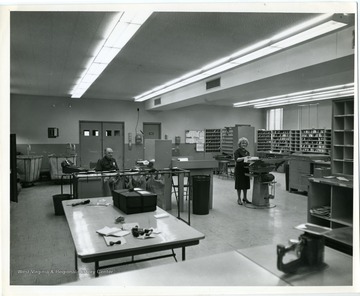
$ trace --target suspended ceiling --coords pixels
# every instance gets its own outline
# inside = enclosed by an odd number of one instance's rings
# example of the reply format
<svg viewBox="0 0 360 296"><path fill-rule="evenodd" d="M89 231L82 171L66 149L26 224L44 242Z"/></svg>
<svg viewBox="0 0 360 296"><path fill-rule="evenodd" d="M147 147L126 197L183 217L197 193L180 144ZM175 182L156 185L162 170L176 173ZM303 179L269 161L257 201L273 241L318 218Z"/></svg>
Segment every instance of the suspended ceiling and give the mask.
<svg viewBox="0 0 360 296"><path fill-rule="evenodd" d="M213 61L230 54L316 16L311 13L289 13L177 12L154 12L146 22L83 96L81 100L102 99L132 101L135 96L201 67ZM65 97L70 98L70 93L92 55L107 23L114 12L44 12L13 11L10 17L10 46L11 94ZM300 86L310 89L332 84L353 82L354 64L354 55L305 68L281 75L277 75L202 96L194 99L194 103L232 106L233 103L250 98L254 99L272 94L298 91Z"/></svg>

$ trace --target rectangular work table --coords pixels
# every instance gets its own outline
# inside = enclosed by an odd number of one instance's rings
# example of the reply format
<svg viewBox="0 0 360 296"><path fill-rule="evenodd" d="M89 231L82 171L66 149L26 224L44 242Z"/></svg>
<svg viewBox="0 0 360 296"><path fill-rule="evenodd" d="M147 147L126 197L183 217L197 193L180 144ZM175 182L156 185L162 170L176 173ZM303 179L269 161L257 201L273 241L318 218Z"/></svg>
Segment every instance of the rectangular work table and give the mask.
<svg viewBox="0 0 360 296"><path fill-rule="evenodd" d="M190 159L186 161L180 161L176 159L172 159L172 169L179 168L190 172L190 179L188 180L190 188L192 188L191 177L197 175L206 175L210 177L209 203L209 209L213 209L213 171L218 168L218 162L214 159L192 160ZM184 188L184 175L178 175L178 180L179 188ZM184 203L183 198L179 198L179 206L181 212L184 208ZM192 189L189 193L190 198L192 198Z"/></svg>
<svg viewBox="0 0 360 296"><path fill-rule="evenodd" d="M94 286L352 286L352 257L327 247L325 249L325 262L329 266L323 270L291 275L285 274L277 269L276 264L276 245L266 245L211 255L186 261L109 275L102 276L96 279L91 279L70 283L67 285Z"/></svg>
<svg viewBox="0 0 360 296"><path fill-rule="evenodd" d="M77 261L78 257L83 263L95 263L95 275L98 276L99 270L112 266L100 266L98 262L106 260L127 257L131 257L137 255L170 250L171 254L165 255L158 258L162 258L172 256L176 258L173 249L182 248L182 260L185 260L185 247L196 245L206 236L180 220L157 207L156 211L127 215L117 208L113 206L112 197L103 197L104 202L110 204L107 206L103 206L96 205L96 199L92 199L90 204L72 206L72 204L82 200L77 199L63 201L64 210L75 247L75 268L77 271ZM134 238L131 233L125 236L126 244L107 246L103 237L95 231L107 226L121 228L121 224L116 224L115 219L122 215L125 219L125 223L138 223L140 228L155 228L161 233L155 234L155 238L143 239ZM155 219L154 215L167 214L167 217ZM137 262L133 260L129 263Z"/></svg>

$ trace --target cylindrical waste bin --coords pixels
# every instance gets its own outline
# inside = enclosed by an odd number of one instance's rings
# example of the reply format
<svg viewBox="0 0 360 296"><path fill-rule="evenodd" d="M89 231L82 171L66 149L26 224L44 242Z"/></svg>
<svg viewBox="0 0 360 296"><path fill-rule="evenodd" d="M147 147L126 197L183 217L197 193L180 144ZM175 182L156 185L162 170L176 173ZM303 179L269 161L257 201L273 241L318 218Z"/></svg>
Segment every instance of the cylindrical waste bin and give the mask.
<svg viewBox="0 0 360 296"><path fill-rule="evenodd" d="M53 195L53 203L54 205L55 215L65 215L62 203L63 200L67 200L71 199L71 195L69 194L56 194L58 195Z"/></svg>
<svg viewBox="0 0 360 296"><path fill-rule="evenodd" d="M192 177L192 188L193 210L193 214L204 215L209 214L209 210L210 188L210 176L208 175L195 175L193 176Z"/></svg>

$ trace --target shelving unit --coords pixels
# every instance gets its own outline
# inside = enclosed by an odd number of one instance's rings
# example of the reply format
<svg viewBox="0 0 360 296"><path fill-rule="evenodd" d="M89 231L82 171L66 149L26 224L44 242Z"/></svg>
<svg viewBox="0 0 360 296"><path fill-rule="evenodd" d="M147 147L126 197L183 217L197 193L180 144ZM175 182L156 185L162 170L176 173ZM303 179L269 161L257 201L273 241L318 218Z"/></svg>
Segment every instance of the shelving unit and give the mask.
<svg viewBox="0 0 360 296"><path fill-rule="evenodd" d="M250 155L254 155L255 153L254 143L255 131L254 127L246 125L237 125L234 127L227 127L222 129L221 132L221 152L233 155L234 151L238 148L238 141L241 137L245 137L249 140L249 145L246 149L249 151Z"/></svg>
<svg viewBox="0 0 360 296"><path fill-rule="evenodd" d="M333 101L333 129L332 136L333 140L332 155L332 174L337 175L353 176L353 165L354 143L354 103L353 99L344 99L342 100L337 100Z"/></svg>
<svg viewBox="0 0 360 296"><path fill-rule="evenodd" d="M354 119L354 102L353 98L333 100L332 142L332 175L337 177L329 178L309 178L308 218L308 222L331 228L333 230L325 235L327 244L344 252L352 254L353 210L353 182L352 177L353 173ZM329 210L327 215L322 215L321 208L324 207ZM338 176L345 177L345 180L339 180Z"/></svg>
<svg viewBox="0 0 360 296"><path fill-rule="evenodd" d="M298 152L316 154L331 154L331 141L332 137L330 129L305 129L303 130L258 130L257 135L257 152L264 152L287 153L300 153Z"/></svg>
<svg viewBox="0 0 360 296"><path fill-rule="evenodd" d="M303 129L305 130L301 130L301 147L300 151L306 153L313 153L330 154L331 152L331 130L327 129Z"/></svg>
<svg viewBox="0 0 360 296"><path fill-rule="evenodd" d="M300 140L301 142L300 130L291 130L290 133L290 152L299 152L300 150Z"/></svg>
<svg viewBox="0 0 360 296"><path fill-rule="evenodd" d="M291 142L290 135L290 130L273 130L272 133L272 149L270 149L274 152L282 153L286 152L290 152L290 146Z"/></svg>
<svg viewBox="0 0 360 296"><path fill-rule="evenodd" d="M335 178L331 179L319 178L309 178L310 185L308 203L308 222L336 230L331 232L325 236L330 244L344 252L351 253L352 247L352 232L351 232L353 224L353 186L351 181L341 181Z"/></svg>
<svg viewBox="0 0 360 296"><path fill-rule="evenodd" d="M270 130L258 130L257 133L257 152L268 152L272 150L272 131Z"/></svg>
<svg viewBox="0 0 360 296"><path fill-rule="evenodd" d="M234 146L233 141L233 136L234 128L232 127L226 127L221 130L221 152L224 153L231 155L233 155L234 152L233 147Z"/></svg>
<svg viewBox="0 0 360 296"><path fill-rule="evenodd" d="M205 129L205 152L220 152L221 148L221 129Z"/></svg>

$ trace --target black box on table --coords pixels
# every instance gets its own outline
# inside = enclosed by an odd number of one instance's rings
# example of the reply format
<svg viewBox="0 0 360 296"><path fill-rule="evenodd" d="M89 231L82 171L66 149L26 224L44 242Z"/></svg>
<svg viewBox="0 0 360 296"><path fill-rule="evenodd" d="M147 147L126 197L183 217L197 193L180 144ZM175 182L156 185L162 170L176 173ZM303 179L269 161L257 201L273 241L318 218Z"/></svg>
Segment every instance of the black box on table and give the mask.
<svg viewBox="0 0 360 296"><path fill-rule="evenodd" d="M112 190L113 202L114 206L118 208L126 214L130 214L146 212L155 211L157 204L157 194L144 190L141 188L135 188L132 190L125 189L117 190Z"/></svg>

